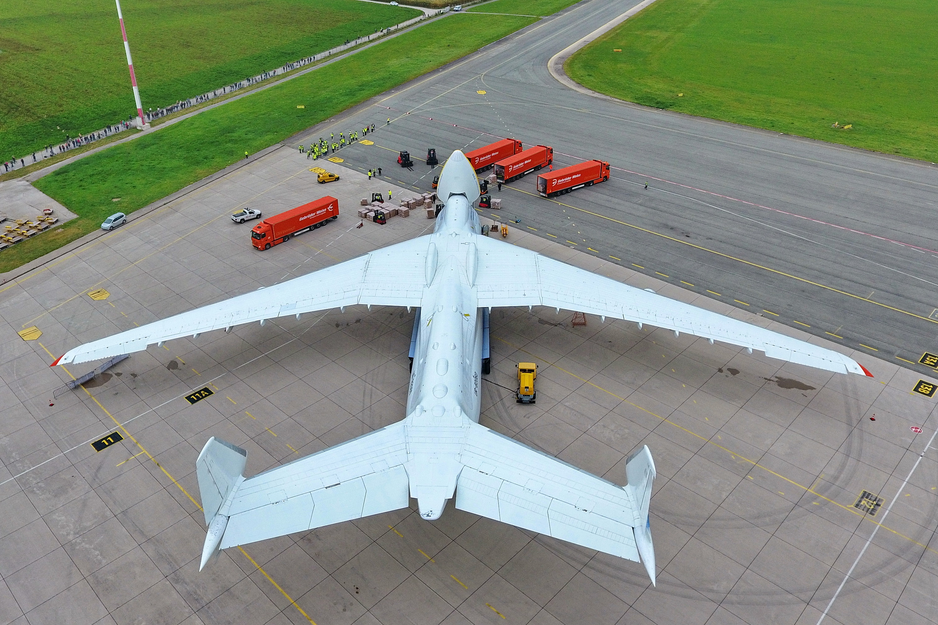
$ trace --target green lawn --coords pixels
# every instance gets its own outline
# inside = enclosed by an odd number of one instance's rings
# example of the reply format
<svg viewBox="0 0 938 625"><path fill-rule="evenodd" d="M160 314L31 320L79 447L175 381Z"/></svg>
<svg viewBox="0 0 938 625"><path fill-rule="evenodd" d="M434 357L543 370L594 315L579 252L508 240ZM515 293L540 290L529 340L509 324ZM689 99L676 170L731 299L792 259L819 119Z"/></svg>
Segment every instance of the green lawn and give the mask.
<svg viewBox="0 0 938 625"><path fill-rule="evenodd" d="M461 14L428 24L314 72L203 113L146 136L93 155L58 170L34 183L36 187L77 213L80 217L53 231L17 244L0 254L0 272L8 271L96 229L107 215L119 210L129 213L182 188L243 158L244 151L254 153L367 99L461 57L534 22L536 18Z"/></svg>
<svg viewBox="0 0 938 625"><path fill-rule="evenodd" d="M935 84L938 67L938 3L928 0L661 0L572 57L565 66L570 77L592 89L636 103L931 161L938 160L938 122Z"/></svg>
<svg viewBox="0 0 938 625"><path fill-rule="evenodd" d="M124 0L122 7L144 108L157 108L209 91L354 39L419 15L417 10L352 0L249 0L243 3L220 0ZM0 161L25 154L76 135L96 130L136 113L114 0L6 0L0 8Z"/></svg>
<svg viewBox="0 0 938 625"><path fill-rule="evenodd" d="M520 15L526 15L547 16L560 11L580 1L581 0L495 0L497 1L472 7L467 11L474 12L484 12Z"/></svg>

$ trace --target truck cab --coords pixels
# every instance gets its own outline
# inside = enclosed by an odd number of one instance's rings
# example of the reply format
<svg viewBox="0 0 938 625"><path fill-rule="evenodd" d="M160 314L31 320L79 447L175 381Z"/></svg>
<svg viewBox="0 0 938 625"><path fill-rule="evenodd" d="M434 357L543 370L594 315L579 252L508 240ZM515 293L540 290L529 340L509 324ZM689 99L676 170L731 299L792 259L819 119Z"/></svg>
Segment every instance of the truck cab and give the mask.
<svg viewBox="0 0 938 625"><path fill-rule="evenodd" d="M537 367L536 363L526 362L522 362L517 365L518 384L517 399L517 403L527 403L534 404L536 399L536 392L534 386L537 373Z"/></svg>

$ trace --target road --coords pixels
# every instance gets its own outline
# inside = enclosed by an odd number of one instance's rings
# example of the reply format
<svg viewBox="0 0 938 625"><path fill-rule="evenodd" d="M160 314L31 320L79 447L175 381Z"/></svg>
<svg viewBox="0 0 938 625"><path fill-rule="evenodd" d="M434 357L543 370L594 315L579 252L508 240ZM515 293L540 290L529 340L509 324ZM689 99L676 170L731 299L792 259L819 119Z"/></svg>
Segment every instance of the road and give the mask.
<svg viewBox="0 0 938 625"><path fill-rule="evenodd" d="M353 145L340 151L345 164L365 170L378 165L395 180L427 190L433 174L418 161L413 173L395 166L396 150L407 149L418 158L431 146L444 158L452 149L478 147L498 137L513 136L528 145L545 144L555 148L557 167L594 157L610 161L614 177L607 183L552 200L536 197L533 174L504 187L504 219L521 219L520 226L660 278L868 354L926 373L935 371L916 364L924 352L938 352L938 299L932 295L938 282L938 232L929 216L935 211L938 167L800 138L632 105L576 92L560 85L546 69L551 56L627 10L633 2L593 2L577 5L468 58L396 90L343 117L296 138L296 144L334 128L336 133L372 123L383 123L373 146Z"/></svg>

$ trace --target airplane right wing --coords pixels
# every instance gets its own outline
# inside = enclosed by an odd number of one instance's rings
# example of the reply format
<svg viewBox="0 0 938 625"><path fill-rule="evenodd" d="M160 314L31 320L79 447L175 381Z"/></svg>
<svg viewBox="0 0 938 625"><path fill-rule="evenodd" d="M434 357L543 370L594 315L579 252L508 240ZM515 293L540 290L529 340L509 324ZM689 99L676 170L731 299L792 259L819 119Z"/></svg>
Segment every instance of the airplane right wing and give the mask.
<svg viewBox="0 0 938 625"><path fill-rule="evenodd" d="M770 357L840 373L852 373L873 376L852 358L831 350L763 328L631 286L503 242L479 236L476 241L478 249L478 275L486 277L476 285L479 306L545 306L647 324L764 352Z"/></svg>
<svg viewBox="0 0 938 625"><path fill-rule="evenodd" d="M651 579L655 584L655 562L648 513L655 467L647 445L627 461L628 486L619 486L531 448L477 424L473 424L461 454L462 470L457 481L456 508L627 559L643 562Z"/></svg>

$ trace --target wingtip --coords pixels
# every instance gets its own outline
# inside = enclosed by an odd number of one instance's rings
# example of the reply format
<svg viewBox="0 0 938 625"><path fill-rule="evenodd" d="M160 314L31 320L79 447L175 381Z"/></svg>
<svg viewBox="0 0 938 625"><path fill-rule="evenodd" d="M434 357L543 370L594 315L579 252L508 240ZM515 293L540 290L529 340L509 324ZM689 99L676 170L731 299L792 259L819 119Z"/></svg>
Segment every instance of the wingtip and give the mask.
<svg viewBox="0 0 938 625"><path fill-rule="evenodd" d="M866 376L872 378L874 377L872 373L861 364L857 363L860 367Z"/></svg>
<svg viewBox="0 0 938 625"><path fill-rule="evenodd" d="M50 367L56 367L62 359L64 356L65 355L58 357L54 362L50 364Z"/></svg>

